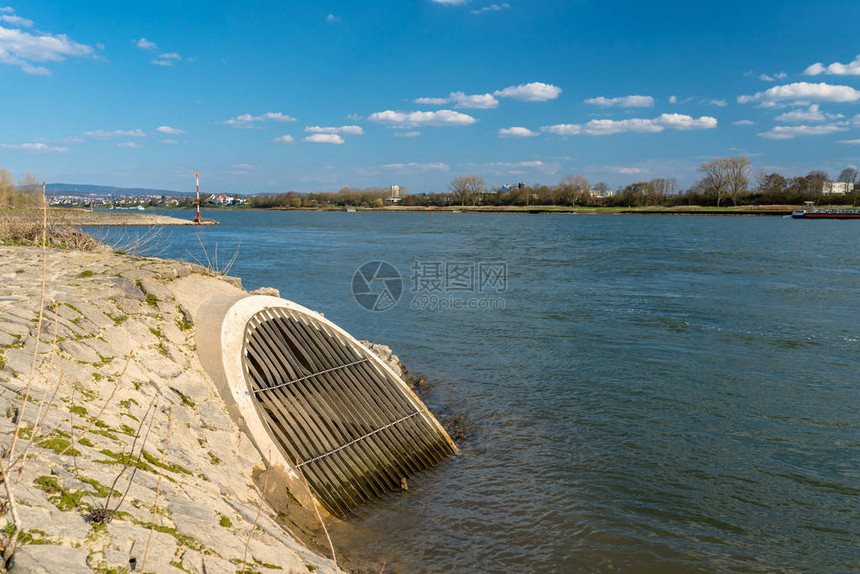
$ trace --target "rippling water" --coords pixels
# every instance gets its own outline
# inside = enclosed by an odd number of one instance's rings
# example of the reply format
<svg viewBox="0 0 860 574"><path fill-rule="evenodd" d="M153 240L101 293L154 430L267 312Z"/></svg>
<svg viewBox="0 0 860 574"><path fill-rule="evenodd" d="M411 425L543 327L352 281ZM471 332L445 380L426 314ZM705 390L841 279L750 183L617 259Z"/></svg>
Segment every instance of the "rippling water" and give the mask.
<svg viewBox="0 0 860 574"><path fill-rule="evenodd" d="M240 256L233 270L249 288L274 285L287 298L318 310L356 336L390 345L411 370L429 378L428 402L442 413L459 417L466 432L461 455L411 480L409 489L362 508L333 535L387 565L386 572L584 572L851 571L860 565L860 322L857 315L860 289L860 226L855 222L722 217L384 213L219 212L220 228L174 229L163 257L201 257L197 236L223 260L241 240ZM503 309L429 311L411 309L410 266L416 261L505 262L509 271ZM363 262L382 259L397 267L407 283L398 306L381 314L365 311L350 296L352 274Z"/></svg>

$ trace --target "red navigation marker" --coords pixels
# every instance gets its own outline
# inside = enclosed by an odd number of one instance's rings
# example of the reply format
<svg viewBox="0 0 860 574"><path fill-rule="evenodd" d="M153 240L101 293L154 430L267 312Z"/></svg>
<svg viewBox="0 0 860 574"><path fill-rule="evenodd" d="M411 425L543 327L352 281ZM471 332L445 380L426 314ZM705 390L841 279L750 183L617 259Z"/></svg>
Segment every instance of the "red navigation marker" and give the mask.
<svg viewBox="0 0 860 574"><path fill-rule="evenodd" d="M197 213L196 217L194 221L196 223L202 223L200 215L200 207L199 184L199 173L195 173L196 181L196 193Z"/></svg>

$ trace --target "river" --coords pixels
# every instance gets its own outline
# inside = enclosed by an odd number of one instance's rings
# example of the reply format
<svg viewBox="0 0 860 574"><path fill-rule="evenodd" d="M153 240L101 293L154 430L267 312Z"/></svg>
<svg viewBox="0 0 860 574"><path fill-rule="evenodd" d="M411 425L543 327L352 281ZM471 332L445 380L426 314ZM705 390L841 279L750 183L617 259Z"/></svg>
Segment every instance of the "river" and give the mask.
<svg viewBox="0 0 860 574"><path fill-rule="evenodd" d="M860 352L858 223L757 217L217 211L209 214L223 223L218 227L169 229L154 239L162 256L207 262L199 243L221 267L240 246L231 274L241 276L247 288L272 285L286 298L319 311L357 337L389 345L412 372L428 379L424 395L431 407L464 430L460 455L409 481L409 489L360 508L332 537L394 572L830 572L855 570L860 562ZM356 269L370 261L386 261L402 275L402 292L394 307L371 312L357 303L351 292Z"/></svg>

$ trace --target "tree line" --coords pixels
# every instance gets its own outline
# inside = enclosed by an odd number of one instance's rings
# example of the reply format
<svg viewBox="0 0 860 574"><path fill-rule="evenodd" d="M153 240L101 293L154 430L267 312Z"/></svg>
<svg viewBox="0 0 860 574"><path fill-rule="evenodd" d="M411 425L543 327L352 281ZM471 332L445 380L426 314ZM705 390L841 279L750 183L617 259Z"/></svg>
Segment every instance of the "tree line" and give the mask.
<svg viewBox="0 0 860 574"><path fill-rule="evenodd" d="M484 178L478 175L456 176L443 191L410 195L402 185L398 205L410 207L488 206L635 207L789 205L799 205L806 201L857 205L857 190L847 195L828 193L829 174L818 170L797 177L786 177L774 172L761 171L753 177L749 159L742 157L722 157L701 164L699 171L702 177L685 190L681 190L675 179L659 178L628 184L613 191L605 182L592 183L582 175L565 175L557 185L523 184L489 189ZM354 207L377 208L392 204L390 188L376 187L358 188L344 187L336 192L299 193L294 191L248 197L249 205L256 208L299 208ZM9 169L0 168L0 210L41 205L40 181L33 174L25 174L17 183ZM843 169L836 181L857 185L860 174L855 167ZM195 202L194 198L184 197L179 200L180 207L192 207Z"/></svg>
<svg viewBox="0 0 860 574"><path fill-rule="evenodd" d="M478 175L457 176L449 183L444 191L409 195L402 186L399 205L428 207L479 206L644 207L702 206L707 207L766 205L799 205L806 201L818 203L850 203L857 206L857 191L846 194L827 194L829 175L819 169L797 177L785 177L777 173L762 171L753 176L749 159L742 157L722 157L700 165L701 178L685 190L680 189L675 179L659 178L632 183L610 192L610 187L604 182L592 183L582 175L566 175L557 185L525 184L489 189L484 178ZM303 194L297 192L251 197L251 207L313 208L341 206L380 207L389 204L390 192L388 188L371 187L362 189L344 187L340 191ZM849 166L841 172L837 181L858 184L858 170Z"/></svg>

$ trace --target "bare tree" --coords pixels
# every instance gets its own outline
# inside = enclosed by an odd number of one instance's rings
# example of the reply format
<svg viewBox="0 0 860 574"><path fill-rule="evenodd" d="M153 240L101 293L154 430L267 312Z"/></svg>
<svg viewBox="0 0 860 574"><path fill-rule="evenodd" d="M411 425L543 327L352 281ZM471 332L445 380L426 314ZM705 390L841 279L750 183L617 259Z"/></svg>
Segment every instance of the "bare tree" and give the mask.
<svg viewBox="0 0 860 574"><path fill-rule="evenodd" d="M819 170L815 170L808 173L806 177L807 193L814 195L816 199L816 203L820 203L823 197L825 184L828 181L829 177L826 172Z"/></svg>
<svg viewBox="0 0 860 574"><path fill-rule="evenodd" d="M677 181L673 178L669 179L663 178L656 178L649 182L653 196L650 200L655 204L661 204L667 196L675 195L677 191Z"/></svg>
<svg viewBox="0 0 860 574"><path fill-rule="evenodd" d="M854 184L857 182L858 174L858 170L853 167L850 167L843 169L837 181Z"/></svg>
<svg viewBox="0 0 860 574"><path fill-rule="evenodd" d="M40 205L42 201L41 192L41 181L34 173L26 172L18 184L18 190L20 192L19 200L25 205L35 206Z"/></svg>
<svg viewBox="0 0 860 574"><path fill-rule="evenodd" d="M559 185L559 189L562 202L567 205L576 205L577 201L590 197L590 191L591 187L589 181L582 176L578 175L568 175L564 177Z"/></svg>
<svg viewBox="0 0 860 574"><path fill-rule="evenodd" d="M736 205L740 196L748 191L749 182L749 178L751 170L751 164L750 160L744 157L733 157L728 159L728 193L734 205Z"/></svg>
<svg viewBox="0 0 860 574"><path fill-rule="evenodd" d="M852 205L856 207L857 189L857 181L860 174L856 168L852 167L848 167L842 171L839 177L839 182L849 183L851 184L852 192Z"/></svg>
<svg viewBox="0 0 860 574"><path fill-rule="evenodd" d="M465 206L467 201L471 201L474 203L476 195L478 198L483 194L485 187L485 181L482 177L475 175L459 176L455 178L449 183L448 188L453 196L455 201L459 201L462 206Z"/></svg>
<svg viewBox="0 0 860 574"><path fill-rule="evenodd" d="M16 193L15 182L11 171L4 167L5 168L0 168L0 208L5 208L12 207L13 199Z"/></svg>
<svg viewBox="0 0 860 574"><path fill-rule="evenodd" d="M705 191L715 196L718 208L724 198L730 197L735 205L740 194L746 191L749 183L749 177L751 166L750 161L744 157L728 157L726 158L717 158L707 163L702 164L699 171L703 172L705 175L701 183Z"/></svg>

